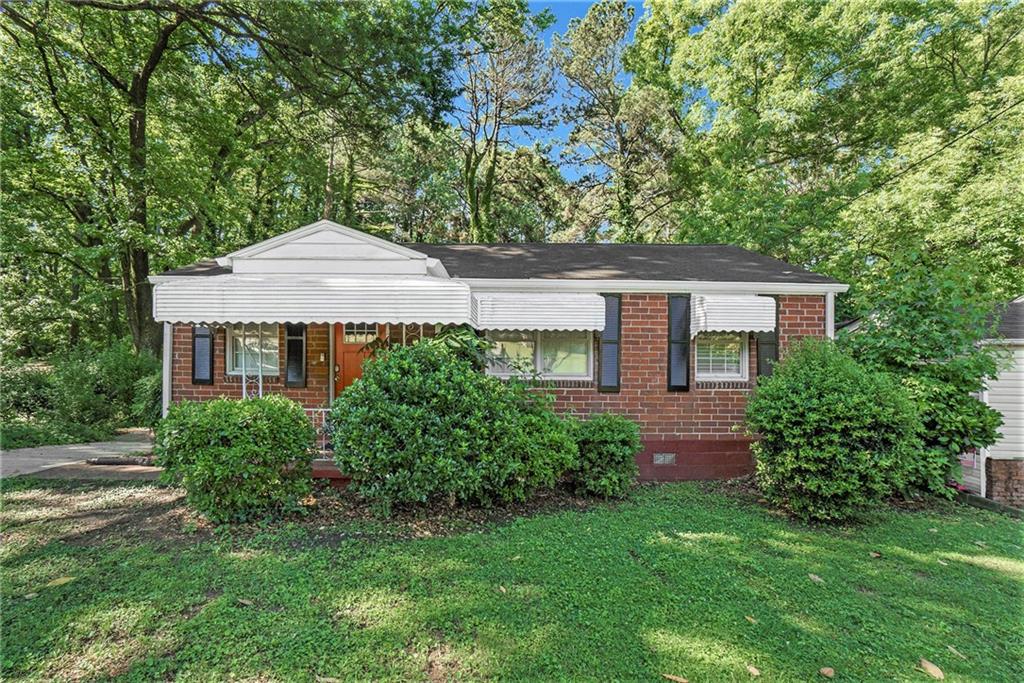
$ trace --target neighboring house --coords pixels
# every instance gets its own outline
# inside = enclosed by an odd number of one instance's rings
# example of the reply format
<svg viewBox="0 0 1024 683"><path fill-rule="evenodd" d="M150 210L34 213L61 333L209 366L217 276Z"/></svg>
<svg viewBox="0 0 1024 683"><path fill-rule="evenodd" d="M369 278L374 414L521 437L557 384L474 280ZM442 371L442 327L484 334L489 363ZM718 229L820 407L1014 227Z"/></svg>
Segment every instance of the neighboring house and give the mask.
<svg viewBox="0 0 1024 683"><path fill-rule="evenodd" d="M984 402L1003 413L1003 424L1000 430L1001 438L989 448L962 458L964 484L973 491L994 500L1024 509L1024 297L1019 297L999 312L998 337L987 341L1005 348L1007 352L1007 364L987 386L981 397Z"/></svg>
<svg viewBox="0 0 1024 683"><path fill-rule="evenodd" d="M405 344L433 334L439 325L468 324L490 337L501 355L536 369L554 389L557 410L584 415L604 411L622 413L640 423L645 448L638 458L643 480L704 479L742 475L752 470L749 441L738 429L755 379L799 336L833 336L834 295L847 289L845 284L774 259L728 245L524 244L395 244L325 220L218 258L154 276L154 318L164 324L164 407L175 401L280 392L302 403L315 421L321 421L332 398L359 377L367 343L383 336ZM506 363L496 363L489 371L500 376L510 371Z"/></svg>

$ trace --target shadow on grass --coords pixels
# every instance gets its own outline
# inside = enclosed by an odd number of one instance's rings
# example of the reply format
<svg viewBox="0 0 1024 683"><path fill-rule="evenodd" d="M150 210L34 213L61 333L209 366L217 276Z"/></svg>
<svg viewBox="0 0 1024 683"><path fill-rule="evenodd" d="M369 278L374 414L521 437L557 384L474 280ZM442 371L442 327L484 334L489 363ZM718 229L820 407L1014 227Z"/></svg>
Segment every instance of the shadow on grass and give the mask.
<svg viewBox="0 0 1024 683"><path fill-rule="evenodd" d="M923 656L939 664L948 674L992 680L1021 680L1024 670L1018 652L1024 630L1020 610L1024 565L1019 549L1021 524L965 508L948 512L890 513L866 526L835 530L802 528L747 504L681 484L642 490L634 503L586 512L564 511L446 537L371 543L355 538L330 547L296 547L275 542L275 527L262 536L209 538L194 545L139 543L115 533L96 546L56 538L4 559L5 586L3 675L95 679L117 676L139 680L188 675L201 678L369 678L636 679L669 673L697 680L749 680L748 664L779 680L808 680L823 665L853 679L913 679L915 662ZM35 588L58 575L75 575L75 582L50 588ZM968 656L965 661L950 653L947 644ZM19 596L31 590L40 594L29 601Z"/></svg>

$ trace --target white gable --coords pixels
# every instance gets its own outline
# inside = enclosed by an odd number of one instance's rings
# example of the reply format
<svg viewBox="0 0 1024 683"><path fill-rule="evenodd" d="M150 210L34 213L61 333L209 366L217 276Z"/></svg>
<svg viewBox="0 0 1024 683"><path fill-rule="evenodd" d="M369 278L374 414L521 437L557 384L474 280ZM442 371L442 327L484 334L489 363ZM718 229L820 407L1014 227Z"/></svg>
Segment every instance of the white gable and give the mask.
<svg viewBox="0 0 1024 683"><path fill-rule="evenodd" d="M234 252L217 260L222 265L230 265L235 274L286 274L305 275L309 274L436 275L447 276L436 261L419 252L326 220L317 222Z"/></svg>

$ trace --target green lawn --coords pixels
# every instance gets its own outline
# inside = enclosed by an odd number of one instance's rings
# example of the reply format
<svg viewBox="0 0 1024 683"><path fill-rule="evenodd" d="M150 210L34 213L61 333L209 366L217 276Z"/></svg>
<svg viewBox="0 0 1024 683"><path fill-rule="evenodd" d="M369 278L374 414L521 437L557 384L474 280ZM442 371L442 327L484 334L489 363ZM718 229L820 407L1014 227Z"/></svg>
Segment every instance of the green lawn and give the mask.
<svg viewBox="0 0 1024 683"><path fill-rule="evenodd" d="M931 680L915 666L922 656L942 668L948 680L1024 681L1024 556L1020 521L952 503L922 512L888 511L861 527L825 531L798 526L748 501L689 484L645 488L630 502L587 510L565 509L502 522L453 521L446 534L415 520L392 524L321 512L312 522L221 532L197 530L175 491L145 485L77 484L14 479L3 493L2 678L16 678L260 680L373 679L661 679L667 673L696 681L751 680L748 664L760 670L762 680L820 680L818 669L831 666L838 680Z"/></svg>

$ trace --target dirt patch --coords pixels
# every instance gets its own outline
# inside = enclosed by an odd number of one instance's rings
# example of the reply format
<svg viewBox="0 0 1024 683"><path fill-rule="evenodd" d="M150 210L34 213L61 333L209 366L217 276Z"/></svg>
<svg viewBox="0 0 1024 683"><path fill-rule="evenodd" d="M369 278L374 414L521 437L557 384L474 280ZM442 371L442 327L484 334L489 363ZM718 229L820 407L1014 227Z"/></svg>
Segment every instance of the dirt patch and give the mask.
<svg viewBox="0 0 1024 683"><path fill-rule="evenodd" d="M334 489L324 482L317 482L311 495L304 501L306 514L217 528L186 507L183 490L139 482L36 480L25 481L4 492L4 508L0 516L0 524L9 537L41 540L60 540L77 546L92 546L112 542L155 542L163 544L190 544L220 535L243 543L255 537L299 550L317 547L334 547L353 540L384 541L436 537L489 529L528 516L622 505L576 496L564 489L544 492L523 503L478 507L439 506L393 510L389 517L383 517L375 508L352 492Z"/></svg>
<svg viewBox="0 0 1024 683"><path fill-rule="evenodd" d="M138 483L93 482L48 480L4 492L4 505L0 517L5 533L12 539L42 536L44 540L60 540L72 545L85 546L101 545L113 539L165 543L193 543L202 532L193 514L184 505L183 490Z"/></svg>
<svg viewBox="0 0 1024 683"><path fill-rule="evenodd" d="M457 673L459 669L459 663L450 647L443 643L437 643L428 650L427 654L426 675L434 683L451 680Z"/></svg>
<svg viewBox="0 0 1024 683"><path fill-rule="evenodd" d="M575 511L612 506L618 504L573 495L565 490L559 489L539 493L526 502L497 505L489 507L432 506L391 510L391 516L385 517L368 502L348 490L337 490L322 482L317 482L314 492L307 500L307 515L290 520L310 532L300 538L294 538L288 543L293 547L322 546L333 547L350 540L391 540L434 537L481 530L525 517L571 510ZM252 525L235 527L243 533L248 530L258 534L264 527Z"/></svg>

